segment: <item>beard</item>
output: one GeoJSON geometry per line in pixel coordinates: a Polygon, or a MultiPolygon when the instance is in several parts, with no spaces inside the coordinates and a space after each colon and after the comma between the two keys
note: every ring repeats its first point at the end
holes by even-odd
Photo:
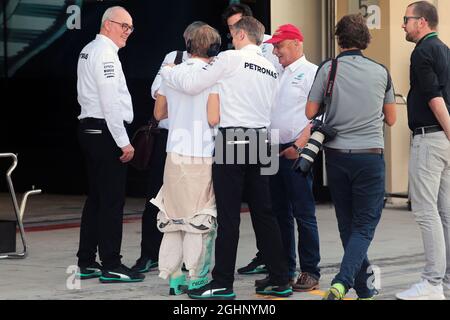
{"type": "Polygon", "coordinates": [[[415,42],[417,42],[414,36],[410,33],[406,33],[406,40],[409,42],[417,43],[415,42]]]}

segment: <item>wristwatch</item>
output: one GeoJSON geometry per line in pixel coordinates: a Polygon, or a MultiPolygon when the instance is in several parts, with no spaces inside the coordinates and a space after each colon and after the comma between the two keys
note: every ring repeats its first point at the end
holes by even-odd
{"type": "Polygon", "coordinates": [[[299,147],[294,143],[292,146],[296,151],[299,155],[301,155],[303,148],[299,147]]]}

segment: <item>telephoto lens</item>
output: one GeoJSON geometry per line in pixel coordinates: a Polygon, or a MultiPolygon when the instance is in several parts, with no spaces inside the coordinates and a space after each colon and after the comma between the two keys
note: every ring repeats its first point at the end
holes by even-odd
{"type": "Polygon", "coordinates": [[[318,154],[322,147],[322,145],[325,139],[325,135],[319,131],[315,131],[311,136],[307,145],[303,149],[299,158],[294,165],[294,170],[300,173],[306,174],[310,171],[313,164],[318,154]]]}
{"type": "Polygon", "coordinates": [[[302,149],[300,156],[294,164],[292,168],[296,172],[304,174],[305,176],[309,173],[316,158],[321,149],[323,144],[333,140],[337,135],[337,131],[333,128],[325,124],[319,120],[313,120],[313,126],[311,130],[313,132],[309,140],[307,145],[302,149]]]}

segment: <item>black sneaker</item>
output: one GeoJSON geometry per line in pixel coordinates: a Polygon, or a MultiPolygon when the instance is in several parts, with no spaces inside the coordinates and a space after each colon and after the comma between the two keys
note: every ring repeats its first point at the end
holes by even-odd
{"type": "Polygon", "coordinates": [[[202,300],[235,300],[236,296],[232,288],[228,288],[221,286],[213,280],[209,283],[199,288],[188,291],[188,296],[193,299],[202,300]]]}
{"type": "Polygon", "coordinates": [[[110,270],[103,270],[100,278],[100,282],[105,283],[118,283],[141,282],[145,279],[145,275],[139,273],[134,271],[122,264],[118,267],[114,269],[110,270]]]}
{"type": "Polygon", "coordinates": [[[245,275],[260,274],[264,274],[268,273],[268,271],[264,263],[257,257],[256,257],[246,266],[238,269],[237,272],[240,274],[245,275]]]}
{"type": "Polygon", "coordinates": [[[134,266],[130,269],[133,271],[139,273],[146,273],[154,270],[159,267],[158,266],[158,261],[153,260],[149,258],[144,257],[140,257],[136,262],[134,266]]]}
{"type": "Polygon", "coordinates": [[[259,279],[255,280],[254,284],[256,288],[257,287],[263,287],[269,285],[270,281],[270,279],[269,275],[262,279],[259,279]]]}
{"type": "Polygon", "coordinates": [[[293,293],[292,287],[288,284],[279,286],[273,285],[271,285],[269,280],[269,283],[265,283],[267,284],[256,288],[256,293],[262,295],[272,296],[279,297],[288,297],[292,295],[293,293]]]}
{"type": "MultiPolygon", "coordinates": [[[[269,275],[262,279],[255,280],[255,284],[254,282],[255,287],[262,287],[270,285],[270,277],[269,275]]],[[[292,286],[295,284],[297,279],[295,277],[290,279],[289,280],[289,285],[292,286]]]]}
{"type": "Polygon", "coordinates": [[[102,267],[99,263],[95,262],[93,264],[87,267],[83,268],[79,268],[79,272],[76,275],[81,279],[79,280],[84,280],[101,277],[102,273],[102,267]]]}

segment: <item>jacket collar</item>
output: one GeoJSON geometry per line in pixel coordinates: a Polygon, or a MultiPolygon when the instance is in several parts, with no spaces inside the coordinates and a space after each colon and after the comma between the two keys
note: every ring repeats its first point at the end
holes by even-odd
{"type": "Polygon", "coordinates": [[[421,39],[419,41],[416,45],[416,47],[420,45],[422,43],[428,39],[433,38],[438,36],[438,33],[434,31],[426,35],[421,39]]]}
{"type": "Polygon", "coordinates": [[[295,70],[299,68],[303,63],[304,65],[307,61],[306,57],[304,54],[303,56],[285,68],[286,69],[290,70],[291,72],[295,72],[295,70]]]}
{"type": "Polygon", "coordinates": [[[363,56],[363,54],[361,50],[351,50],[343,52],[336,57],[339,58],[346,56],[355,56],[355,55],[359,56],[363,56]]]}
{"type": "Polygon", "coordinates": [[[250,44],[242,48],[239,50],[249,51],[253,51],[258,53],[262,53],[262,51],[260,47],[256,45],[250,44]]]}
{"type": "Polygon", "coordinates": [[[106,43],[117,53],[119,51],[119,47],[109,38],[108,37],[101,34],[97,34],[96,39],[98,39],[106,43]]]}

